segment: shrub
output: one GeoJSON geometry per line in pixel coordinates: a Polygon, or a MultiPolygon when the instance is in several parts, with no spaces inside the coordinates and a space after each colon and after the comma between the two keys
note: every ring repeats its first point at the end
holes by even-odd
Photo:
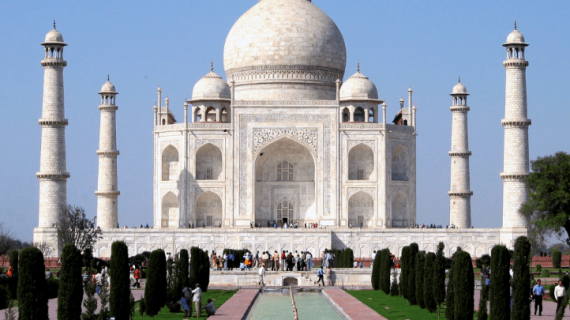
{"type": "Polygon", "coordinates": [[[96,286],[91,281],[87,281],[85,285],[85,293],[86,297],[83,303],[83,307],[85,307],[85,312],[81,314],[81,320],[96,320],[97,316],[95,312],[97,308],[98,301],[95,296],[96,290],[96,286]]]}
{"type": "Polygon", "coordinates": [[[17,299],[17,293],[18,271],[18,258],[19,254],[17,250],[12,250],[9,255],[10,261],[10,265],[12,268],[12,276],[10,277],[9,286],[9,290],[10,298],[13,299],[17,299]]]}
{"type": "MultiPolygon", "coordinates": [[[[424,298],[424,283],[426,254],[425,251],[419,251],[416,255],[416,270],[415,268],[416,276],[415,274],[416,281],[415,286],[416,284],[416,298],[418,306],[422,309],[426,308],[425,307],[424,298]]],[[[431,280],[428,284],[431,290],[431,280]]],[[[431,267],[430,269],[429,271],[431,271],[431,267]]]]}
{"type": "Polygon", "coordinates": [[[53,279],[48,279],[46,280],[47,290],[47,299],[51,299],[58,298],[60,281],[59,279],[55,279],[51,278],[53,279]]]}
{"type": "MultiPolygon", "coordinates": [[[[490,299],[491,319],[496,320],[510,320],[510,276],[509,272],[510,262],[510,254],[506,246],[501,245],[497,245],[493,247],[491,255],[492,258],[491,265],[492,274],[491,272],[490,299]]],[[[524,284],[528,286],[528,281],[524,284]]]]}
{"type": "Polygon", "coordinates": [[[381,273],[379,278],[381,291],[382,290],[387,295],[390,291],[390,279],[391,265],[392,265],[390,256],[391,256],[390,252],[388,248],[387,248],[383,250],[382,249],[381,262],[381,266],[380,271],[381,273]]]}
{"type": "Polygon", "coordinates": [[[542,267],[541,264],[537,264],[536,266],[536,270],[537,272],[541,272],[542,271],[542,267]]]}
{"type": "MultiPolygon", "coordinates": [[[[424,291],[420,293],[423,297],[425,308],[431,313],[435,312],[437,302],[435,298],[434,291],[434,286],[436,281],[435,272],[437,267],[436,256],[432,251],[425,256],[424,262],[424,291]]],[[[445,287],[443,292],[445,294],[445,287]]]]}
{"type": "Polygon", "coordinates": [[[57,317],[61,320],[74,319],[79,319],[82,311],[83,289],[81,272],[83,261],[82,262],[81,252],[72,244],[68,244],[63,249],[61,260],[61,267],[59,280],[57,317]]]}
{"type": "Polygon", "coordinates": [[[129,299],[131,294],[130,287],[130,278],[129,265],[128,248],[124,241],[116,241],[112,243],[111,252],[111,261],[110,275],[112,283],[109,300],[110,315],[118,319],[129,319],[130,309],[129,299]]]}
{"type": "Polygon", "coordinates": [[[435,301],[438,306],[438,318],[441,310],[441,306],[445,301],[446,288],[445,281],[446,277],[445,272],[445,261],[444,250],[445,246],[443,242],[438,243],[438,249],[433,267],[433,279],[432,288],[433,296],[435,301]]]}
{"type": "Polygon", "coordinates": [[[380,284],[381,264],[382,260],[381,255],[382,255],[384,251],[383,250],[378,252],[377,251],[373,264],[371,278],[371,283],[374,290],[379,290],[380,288],[380,284]]]}
{"type": "Polygon", "coordinates": [[[352,249],[348,248],[345,251],[344,256],[344,260],[345,268],[351,268],[353,267],[354,259],[354,254],[352,249]]]}
{"type": "Polygon", "coordinates": [[[393,296],[399,296],[400,294],[399,289],[399,285],[395,278],[391,286],[390,291],[390,295],[393,296]]]}
{"type": "MultiPolygon", "coordinates": [[[[201,261],[203,256],[202,254],[202,250],[196,247],[192,247],[190,251],[190,272],[189,279],[190,287],[195,288],[195,285],[199,282],[200,270],[201,261]]],[[[236,261],[240,259],[236,257],[236,261]]]]}
{"type": "Polygon", "coordinates": [[[0,286],[0,309],[4,309],[7,308],[9,299],[9,290],[4,286],[0,286]]]}
{"type": "Polygon", "coordinates": [[[47,285],[45,277],[45,271],[44,258],[42,252],[36,248],[32,247],[20,251],[19,265],[18,290],[17,288],[19,319],[48,319],[48,314],[47,285]]]}
{"type": "MultiPolygon", "coordinates": [[[[515,254],[513,268],[514,275],[513,284],[513,297],[512,320],[523,320],[530,319],[530,301],[528,298],[529,293],[528,287],[528,283],[530,283],[530,273],[529,268],[531,245],[527,237],[518,237],[515,243],[515,254]]],[[[566,277],[569,283],[570,283],[570,278],[566,277]]]]}
{"type": "MultiPolygon", "coordinates": [[[[459,251],[456,256],[454,263],[454,299],[455,307],[454,305],[455,320],[473,320],[474,290],[474,278],[472,260],[470,254],[464,251],[459,251]]],[[[526,286],[528,293],[528,286],[529,280],[523,284],[526,286]]],[[[525,298],[528,302],[528,297],[525,298]]]]}
{"type": "Polygon", "coordinates": [[[408,260],[410,250],[411,250],[409,246],[406,246],[402,248],[402,249],[400,265],[401,265],[401,273],[400,290],[402,294],[405,299],[408,299],[409,295],[408,294],[408,278],[409,262],[409,258],[408,260]]]}
{"type": "Polygon", "coordinates": [[[417,243],[412,243],[410,246],[410,250],[408,260],[409,258],[408,281],[408,302],[412,305],[417,305],[416,290],[416,256],[419,250],[417,243]]]}
{"type": "Polygon", "coordinates": [[[189,271],[188,273],[189,259],[188,252],[185,248],[180,251],[179,257],[180,271],[179,278],[180,276],[180,284],[182,288],[190,286],[189,285],[189,271]]]}
{"type": "Polygon", "coordinates": [[[161,308],[165,306],[166,302],[166,257],[164,251],[159,248],[151,253],[147,270],[147,278],[144,295],[147,315],[152,317],[156,315],[160,312],[161,308]]]}
{"type": "Polygon", "coordinates": [[[552,254],[552,258],[553,268],[559,269],[560,267],[561,269],[561,253],[558,249],[554,249],[552,254]]]}
{"type": "Polygon", "coordinates": [[[544,268],[546,269],[542,269],[541,272],[541,276],[542,278],[546,278],[550,277],[550,269],[544,268]]]}

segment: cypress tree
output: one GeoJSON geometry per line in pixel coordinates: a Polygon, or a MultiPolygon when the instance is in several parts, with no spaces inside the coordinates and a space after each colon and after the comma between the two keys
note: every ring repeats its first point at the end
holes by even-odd
{"type": "Polygon", "coordinates": [[[348,248],[345,251],[345,262],[346,268],[353,268],[354,260],[354,254],[352,249],[348,248]]]}
{"type": "Polygon", "coordinates": [[[380,278],[380,287],[382,291],[386,294],[389,294],[390,290],[390,279],[391,265],[390,252],[388,248],[387,248],[383,250],[382,249],[381,262],[381,274],[379,278],[380,278]]]}
{"type": "Polygon", "coordinates": [[[488,316],[487,311],[487,304],[486,293],[487,289],[485,283],[485,277],[481,277],[481,287],[480,294],[479,309],[478,313],[477,320],[487,320],[488,316]]]}
{"type": "Polygon", "coordinates": [[[454,296],[454,259],[452,259],[451,262],[451,267],[449,270],[449,275],[447,287],[446,298],[446,302],[445,315],[446,319],[450,320],[454,320],[455,318],[454,305],[455,307],[454,296]]]}
{"type": "Polygon", "coordinates": [[[202,277],[199,279],[200,287],[203,292],[207,292],[209,284],[210,269],[209,258],[207,252],[203,252],[202,269],[202,271],[200,275],[202,277]]]}
{"type": "Polygon", "coordinates": [[[408,276],[407,284],[408,286],[408,302],[412,305],[417,305],[416,290],[416,256],[419,250],[417,243],[412,243],[410,246],[410,250],[408,256],[409,261],[408,276]]]}
{"type": "Polygon", "coordinates": [[[400,262],[401,268],[401,272],[400,291],[401,291],[404,298],[407,299],[409,298],[408,289],[408,281],[409,259],[409,254],[410,250],[411,250],[409,246],[406,246],[402,248],[401,260],[400,262]]]}
{"type": "Polygon", "coordinates": [[[19,254],[17,250],[12,250],[10,253],[9,257],[10,261],[10,265],[12,268],[12,275],[9,280],[9,293],[10,299],[17,299],[17,295],[18,275],[18,256],[19,254]]]}
{"type": "Polygon", "coordinates": [[[18,303],[19,319],[48,319],[48,300],[46,295],[47,291],[47,285],[45,277],[45,271],[44,258],[42,252],[38,249],[34,247],[30,247],[21,251],[19,259],[19,273],[17,293],[18,299],[18,303]]]}
{"type": "Polygon", "coordinates": [[[378,290],[380,289],[380,285],[381,265],[381,260],[382,262],[381,254],[384,252],[383,251],[377,252],[373,263],[371,278],[371,283],[374,290],[378,290]]]}
{"type": "Polygon", "coordinates": [[[89,274],[91,274],[91,268],[93,260],[93,256],[92,249],[90,248],[86,248],[83,252],[82,258],[83,262],[83,266],[87,269],[89,274]]]}
{"type": "MultiPolygon", "coordinates": [[[[423,286],[423,292],[422,292],[425,308],[431,313],[436,312],[436,302],[434,294],[433,295],[434,289],[435,279],[434,275],[437,267],[436,262],[436,256],[432,251],[425,256],[424,263],[424,268],[425,268],[423,276],[424,281],[423,286]]],[[[420,292],[418,292],[419,297],[420,292]]]]}
{"type": "MultiPolygon", "coordinates": [[[[196,247],[192,247],[191,249],[190,264],[190,270],[189,281],[190,287],[195,288],[196,284],[199,282],[200,272],[200,263],[202,259],[202,254],[200,249],[196,247]]],[[[239,260],[238,256],[235,258],[239,260]]]]}
{"type": "Polygon", "coordinates": [[[83,302],[83,307],[85,307],[85,312],[81,314],[81,320],[95,320],[97,317],[96,312],[98,301],[95,296],[96,292],[96,285],[89,280],[85,285],[85,292],[86,298],[83,302]]]}
{"type": "MultiPolygon", "coordinates": [[[[491,254],[491,267],[490,300],[490,305],[491,313],[490,318],[494,320],[510,320],[510,286],[509,282],[510,278],[509,270],[510,264],[510,255],[506,246],[501,245],[497,245],[493,247],[491,254]]],[[[528,287],[528,281],[523,284],[528,287]]]]}
{"type": "Polygon", "coordinates": [[[561,252],[557,249],[559,248],[555,248],[554,250],[553,248],[552,256],[553,268],[559,269],[560,267],[561,269],[561,252]]]}
{"type": "Polygon", "coordinates": [[[446,286],[445,285],[445,261],[444,250],[445,246],[443,242],[438,243],[438,249],[433,267],[433,279],[432,288],[433,296],[435,301],[438,306],[438,319],[440,316],[441,306],[445,301],[446,286]]]}
{"type": "Polygon", "coordinates": [[[129,319],[130,309],[129,301],[131,293],[130,288],[130,278],[128,248],[124,241],[115,241],[112,245],[110,273],[112,284],[110,292],[110,301],[109,299],[110,312],[112,316],[118,319],[129,319]]]}
{"type": "Polygon", "coordinates": [[[426,255],[425,251],[419,251],[416,255],[416,298],[418,306],[422,309],[426,308],[425,307],[424,298],[424,275],[426,255]]]}
{"type": "Polygon", "coordinates": [[[189,287],[189,271],[188,273],[189,259],[188,252],[185,248],[180,251],[180,262],[179,260],[180,266],[180,283],[182,287],[182,288],[189,287]]]}
{"type": "MultiPolygon", "coordinates": [[[[471,257],[466,251],[461,251],[456,254],[454,261],[454,269],[453,273],[454,279],[454,305],[455,320],[473,320],[474,290],[474,280],[473,265],[471,257]]],[[[528,282],[525,283],[528,289],[528,282]]]]}
{"type": "Polygon", "coordinates": [[[161,308],[165,306],[167,294],[166,293],[166,257],[164,251],[159,248],[151,253],[147,270],[147,279],[145,287],[145,294],[144,294],[146,310],[147,315],[152,317],[156,315],[160,312],[161,308]]]}
{"type": "Polygon", "coordinates": [[[61,267],[59,280],[58,303],[57,316],[58,320],[80,319],[82,310],[83,290],[81,271],[82,269],[82,261],[81,252],[72,244],[67,244],[63,249],[61,260],[61,267]]]}
{"type": "Polygon", "coordinates": [[[529,268],[531,245],[527,237],[518,237],[515,243],[515,254],[513,268],[514,275],[513,278],[513,299],[512,320],[530,320],[530,299],[528,299],[529,293],[528,283],[530,283],[530,273],[529,268]]]}

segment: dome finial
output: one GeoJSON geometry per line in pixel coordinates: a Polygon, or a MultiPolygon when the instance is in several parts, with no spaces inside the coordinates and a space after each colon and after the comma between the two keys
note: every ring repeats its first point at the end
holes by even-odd
{"type": "Polygon", "coordinates": [[[110,81],[109,77],[109,73],[108,75],[107,79],[108,83],[110,81]]]}
{"type": "Polygon", "coordinates": [[[53,29],[56,29],[56,22],[54,18],[53,23],[53,29]]]}
{"type": "Polygon", "coordinates": [[[213,73],[214,69],[213,64],[213,59],[211,62],[211,70],[213,73]]]}
{"type": "Polygon", "coordinates": [[[360,73],[360,64],[358,59],[357,68],[357,72],[360,73]]]}
{"type": "Polygon", "coordinates": [[[459,77],[458,82],[461,83],[461,79],[459,75],[459,77]]]}
{"type": "Polygon", "coordinates": [[[514,29],[517,30],[517,23],[515,19],[514,25],[514,29]]]}

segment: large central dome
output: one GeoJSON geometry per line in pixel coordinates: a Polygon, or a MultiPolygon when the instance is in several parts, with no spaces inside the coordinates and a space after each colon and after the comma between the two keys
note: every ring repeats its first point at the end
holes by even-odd
{"type": "Polygon", "coordinates": [[[342,34],[332,19],[309,0],[261,0],[235,23],[227,37],[224,50],[224,62],[227,79],[236,81],[236,100],[335,100],[335,82],[337,78],[343,79],[346,63],[346,48],[342,34]]]}

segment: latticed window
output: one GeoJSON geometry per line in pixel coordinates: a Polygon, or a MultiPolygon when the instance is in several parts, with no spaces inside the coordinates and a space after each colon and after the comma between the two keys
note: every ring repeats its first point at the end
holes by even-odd
{"type": "Polygon", "coordinates": [[[206,180],[212,180],[213,178],[213,169],[207,169],[206,172],[206,180]]]}
{"type": "Polygon", "coordinates": [[[364,218],[363,216],[358,216],[357,219],[358,225],[359,227],[363,226],[364,218]]]}
{"type": "Polygon", "coordinates": [[[357,172],[357,180],[364,180],[364,170],[362,169],[358,169],[357,172]]]}
{"type": "Polygon", "coordinates": [[[279,164],[278,163],[277,172],[277,181],[293,181],[293,165],[285,161],[279,164]]]}
{"type": "Polygon", "coordinates": [[[207,216],[206,219],[206,226],[211,227],[213,224],[213,217],[211,216],[207,216]]]}
{"type": "Polygon", "coordinates": [[[288,219],[286,220],[289,224],[290,223],[292,222],[293,212],[293,204],[288,201],[281,201],[277,206],[277,221],[284,221],[284,219],[288,219]]]}

